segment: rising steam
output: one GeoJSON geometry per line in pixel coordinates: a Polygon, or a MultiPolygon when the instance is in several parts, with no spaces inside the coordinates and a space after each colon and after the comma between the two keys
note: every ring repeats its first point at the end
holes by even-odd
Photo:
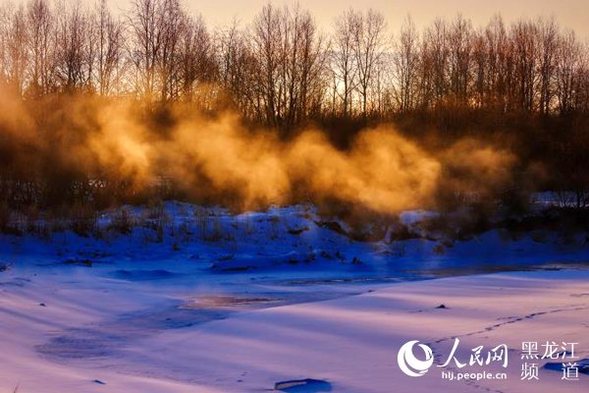
{"type": "Polygon", "coordinates": [[[320,130],[310,128],[288,142],[280,140],[272,130],[252,130],[244,126],[236,114],[228,112],[212,117],[197,113],[179,105],[165,113],[165,119],[152,119],[137,109],[137,102],[129,100],[107,101],[95,97],[79,96],[60,98],[63,102],[45,105],[45,114],[40,117],[38,106],[34,110],[21,100],[2,93],[0,124],[0,139],[1,169],[4,174],[18,166],[41,173],[48,164],[56,167],[55,172],[82,173],[90,179],[115,176],[129,179],[129,187],[139,192],[165,179],[193,197],[230,204],[237,209],[252,209],[301,201],[337,200],[380,213],[394,213],[401,210],[431,205],[437,190],[447,172],[446,167],[462,172],[453,185],[461,189],[472,188],[484,189],[485,184],[505,182],[516,159],[508,152],[479,144],[472,140],[460,142],[440,152],[427,151],[398,133],[392,125],[384,125],[361,131],[349,149],[344,151],[334,147],[320,130]]]}

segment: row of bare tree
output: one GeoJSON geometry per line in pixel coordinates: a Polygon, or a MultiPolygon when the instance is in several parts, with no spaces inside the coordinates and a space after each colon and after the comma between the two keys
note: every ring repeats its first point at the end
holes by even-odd
{"type": "Polygon", "coordinates": [[[589,47],[577,39],[573,31],[565,31],[552,19],[521,20],[507,27],[499,15],[479,29],[461,15],[450,21],[438,19],[420,32],[409,17],[395,34],[391,33],[383,15],[373,10],[364,12],[349,10],[337,18],[330,36],[321,35],[311,14],[297,6],[280,8],[267,4],[250,24],[242,28],[236,23],[227,28],[209,31],[201,17],[191,17],[177,0],[135,0],[129,12],[115,15],[104,0],[100,0],[91,8],[74,3],[53,3],[48,0],[29,0],[19,5],[5,4],[0,8],[0,80],[27,99],[63,92],[88,92],[108,96],[133,96],[153,102],[185,100],[213,110],[218,103],[231,103],[248,119],[287,129],[307,120],[325,117],[366,117],[385,118],[397,113],[432,111],[441,106],[498,111],[549,114],[589,112],[589,47]]]}

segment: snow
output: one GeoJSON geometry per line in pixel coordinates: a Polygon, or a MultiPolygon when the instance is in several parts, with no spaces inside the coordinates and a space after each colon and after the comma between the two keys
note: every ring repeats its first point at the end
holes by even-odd
{"type": "Polygon", "coordinates": [[[412,226],[428,218],[434,218],[439,216],[438,212],[423,210],[411,210],[409,211],[405,211],[399,214],[401,223],[405,225],[412,226]]]}
{"type": "MultiPolygon", "coordinates": [[[[39,392],[249,392],[271,390],[280,382],[312,379],[307,391],[362,392],[416,391],[478,391],[482,388],[507,392],[576,392],[585,391],[588,377],[582,374],[579,381],[561,381],[559,371],[540,369],[541,383],[519,381],[521,362],[513,351],[506,381],[451,382],[440,379],[440,369],[433,369],[419,380],[402,374],[396,364],[397,350],[409,339],[430,344],[437,357],[448,354],[455,336],[461,340],[458,356],[466,359],[471,348],[505,343],[515,352],[524,340],[577,342],[580,359],[589,358],[589,270],[585,270],[589,253],[583,241],[562,242],[552,235],[541,242],[525,236],[509,240],[496,230],[438,251],[434,240],[414,239],[397,242],[360,243],[316,223],[321,220],[311,206],[294,206],[235,216],[222,209],[206,209],[179,203],[167,203],[164,236],[156,241],[148,225],[138,225],[130,235],[119,235],[106,231],[100,239],[63,232],[44,240],[31,236],[0,236],[0,262],[8,268],[0,273],[0,391],[39,392]]],[[[434,213],[416,211],[401,218],[412,225],[434,213]]],[[[109,226],[115,211],[103,215],[100,226],[109,226]]],[[[148,215],[140,208],[131,208],[134,217],[148,215]]]]}
{"type": "Polygon", "coordinates": [[[589,202],[587,193],[563,192],[546,191],[533,194],[531,199],[534,205],[541,209],[549,207],[554,207],[573,208],[579,206],[587,206],[588,200],[589,202]]]}

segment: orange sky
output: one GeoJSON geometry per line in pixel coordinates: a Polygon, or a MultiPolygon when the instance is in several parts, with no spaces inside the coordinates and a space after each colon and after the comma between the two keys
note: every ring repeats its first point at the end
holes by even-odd
{"type": "MultiPolygon", "coordinates": [[[[454,17],[458,12],[473,20],[475,25],[484,25],[494,13],[500,12],[507,21],[524,17],[549,16],[554,15],[562,26],[573,28],[581,38],[589,38],[589,0],[487,0],[481,1],[461,0],[299,0],[300,4],[311,11],[321,26],[326,29],[330,28],[334,17],[349,7],[360,9],[372,7],[384,13],[392,30],[396,31],[407,14],[411,14],[418,27],[428,23],[437,16],[446,17],[454,17]]],[[[235,18],[247,23],[268,0],[182,0],[195,13],[200,12],[208,23],[212,26],[228,24],[235,18]]],[[[116,1],[110,0],[112,7],[126,8],[131,0],[116,1]]],[[[294,4],[296,1],[272,0],[276,4],[294,4]]]]}

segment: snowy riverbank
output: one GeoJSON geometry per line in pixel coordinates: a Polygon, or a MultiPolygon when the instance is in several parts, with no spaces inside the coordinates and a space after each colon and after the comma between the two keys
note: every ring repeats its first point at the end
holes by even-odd
{"type": "MultiPolygon", "coordinates": [[[[507,240],[495,231],[455,244],[440,252],[438,240],[419,239],[391,242],[357,242],[321,222],[314,212],[300,206],[238,216],[217,212],[206,234],[216,233],[215,239],[207,239],[189,207],[177,203],[166,207],[176,225],[167,226],[160,241],[152,241],[150,229],[136,228],[129,234],[98,239],[77,236],[67,231],[45,240],[29,236],[3,235],[0,242],[0,332],[0,392],[41,393],[88,392],[154,393],[195,392],[255,392],[272,390],[278,382],[310,378],[319,381],[309,387],[285,391],[322,392],[476,392],[485,389],[503,392],[585,392],[589,376],[579,372],[579,381],[563,381],[559,360],[538,359],[539,381],[520,381],[522,342],[578,343],[575,349],[580,371],[589,357],[589,288],[588,251],[583,241],[561,242],[548,236],[541,239],[526,235],[507,240]],[[397,364],[397,353],[403,344],[414,339],[431,346],[437,366],[444,363],[456,338],[460,339],[456,358],[467,363],[473,348],[483,345],[485,351],[504,343],[509,349],[509,363],[506,368],[495,365],[438,368],[434,366],[420,379],[403,375],[397,364]],[[443,381],[441,371],[506,372],[507,380],[443,381]],[[512,271],[483,276],[481,272],[512,271]]],[[[414,213],[403,218],[411,225],[420,217],[414,213]]]]}

